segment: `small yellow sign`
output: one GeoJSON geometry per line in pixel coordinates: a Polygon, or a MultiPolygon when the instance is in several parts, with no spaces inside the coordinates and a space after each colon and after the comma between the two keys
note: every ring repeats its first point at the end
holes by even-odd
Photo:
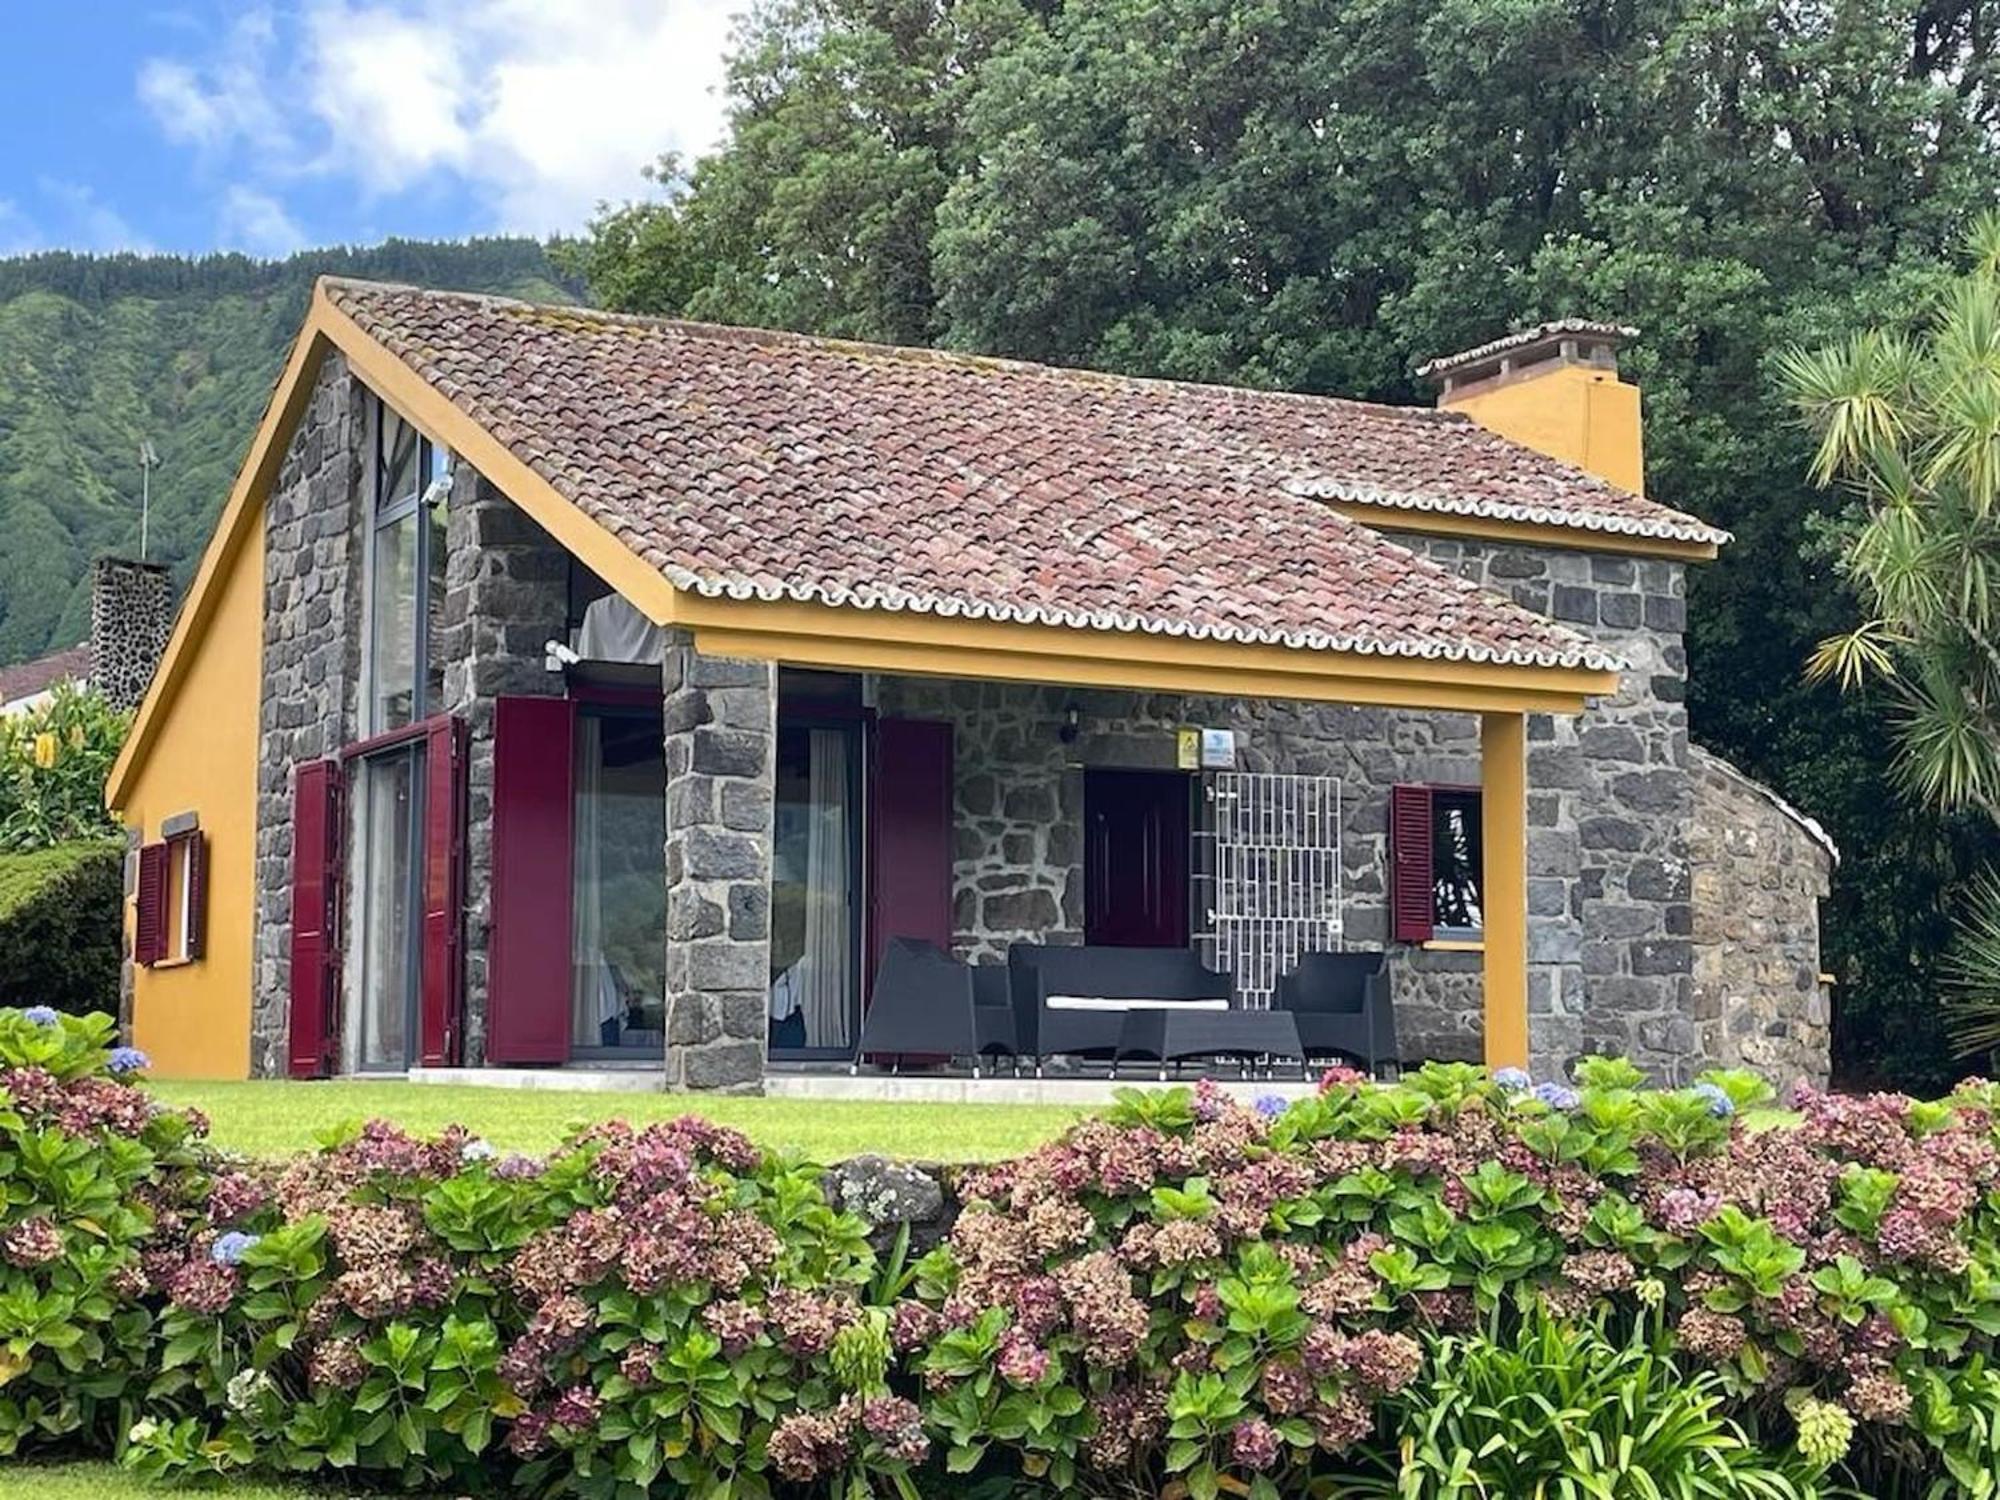
{"type": "Polygon", "coordinates": [[[1186,771],[1199,770],[1201,765],[1202,731],[1198,728],[1182,728],[1177,731],[1176,762],[1178,769],[1186,771]]]}

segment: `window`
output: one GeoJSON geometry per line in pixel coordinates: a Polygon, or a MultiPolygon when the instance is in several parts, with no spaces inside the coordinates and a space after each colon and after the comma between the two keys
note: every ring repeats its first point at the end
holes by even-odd
{"type": "Polygon", "coordinates": [[[370,536],[369,572],[370,588],[367,734],[379,734],[404,727],[437,711],[442,697],[441,629],[446,565],[446,503],[451,477],[451,457],[377,399],[374,405],[374,518],[370,536]]]}
{"type": "Polygon", "coordinates": [[[1391,791],[1392,936],[1399,942],[1423,943],[1439,940],[1477,941],[1483,929],[1483,833],[1481,793],[1477,787],[1401,785],[1391,791]]]}
{"type": "Polygon", "coordinates": [[[177,830],[161,841],[140,848],[134,948],[134,961],[149,967],[192,962],[202,957],[206,900],[206,841],[197,827],[177,830]]]}

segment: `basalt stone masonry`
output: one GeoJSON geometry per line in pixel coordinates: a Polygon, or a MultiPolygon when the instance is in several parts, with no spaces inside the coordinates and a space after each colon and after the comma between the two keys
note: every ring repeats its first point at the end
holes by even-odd
{"type": "Polygon", "coordinates": [[[668,1088],[756,1092],[763,1086],[770,982],[770,909],[775,791],[775,668],[769,663],[700,656],[684,636],[670,643],[663,664],[667,847],[666,1080],[668,1088]]]}
{"type": "Polygon", "coordinates": [[[444,710],[467,721],[467,809],[464,938],[464,1063],[476,1066],[484,1060],[492,903],[494,744],[495,700],[500,696],[560,696],[566,687],[562,675],[546,670],[545,643],[567,634],[569,555],[534,521],[468,465],[460,464],[454,473],[446,531],[447,556],[441,633],[444,710]]]}
{"type": "Polygon", "coordinates": [[[289,1018],[293,777],[296,766],[336,753],[351,738],[357,710],[361,661],[363,547],[368,533],[361,508],[368,426],[365,390],[336,352],[322,362],[306,414],[297,428],[266,505],[263,667],[261,696],[251,1070],[261,1076],[283,1074],[289,1018]]]}

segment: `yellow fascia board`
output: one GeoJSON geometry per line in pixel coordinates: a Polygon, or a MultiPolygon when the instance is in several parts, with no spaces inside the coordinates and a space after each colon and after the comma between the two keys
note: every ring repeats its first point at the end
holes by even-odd
{"type": "Polygon", "coordinates": [[[1385,534],[1400,532],[1511,544],[1619,554],[1684,562],[1707,562],[1718,557],[1719,547],[1713,542],[1653,537],[1585,528],[1375,504],[1331,497],[1321,501],[1337,513],[1385,534]]]}
{"type": "Polygon", "coordinates": [[[675,591],[655,566],[589,516],[331,302],[322,286],[316,286],[307,316],[203,556],[152,681],[106,782],[106,806],[116,809],[123,803],[133,775],[144,759],[218,601],[217,582],[261,520],[263,508],[327,350],[338,349],[365,386],[432,439],[461,456],[571,552],[656,623],[666,624],[674,610],[675,591]]]}
{"type": "Polygon", "coordinates": [[[1104,688],[1334,702],[1443,711],[1572,714],[1583,712],[1590,698],[1616,693],[1619,674],[1610,670],[1509,665],[1291,648],[1150,634],[975,620],[911,612],[826,606],[796,602],[710,599],[682,592],[673,623],[689,629],[703,654],[817,667],[1104,688]]]}

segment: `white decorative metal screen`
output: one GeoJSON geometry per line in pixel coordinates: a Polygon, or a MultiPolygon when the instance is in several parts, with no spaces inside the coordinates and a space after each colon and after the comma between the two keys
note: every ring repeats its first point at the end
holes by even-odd
{"type": "Polygon", "coordinates": [[[1341,947],[1340,862],[1341,784],[1336,777],[1230,772],[1215,775],[1208,790],[1213,816],[1214,852],[1212,925],[1217,967],[1231,973],[1246,1006],[1268,1007],[1278,981],[1308,951],[1336,951],[1341,947]]]}

